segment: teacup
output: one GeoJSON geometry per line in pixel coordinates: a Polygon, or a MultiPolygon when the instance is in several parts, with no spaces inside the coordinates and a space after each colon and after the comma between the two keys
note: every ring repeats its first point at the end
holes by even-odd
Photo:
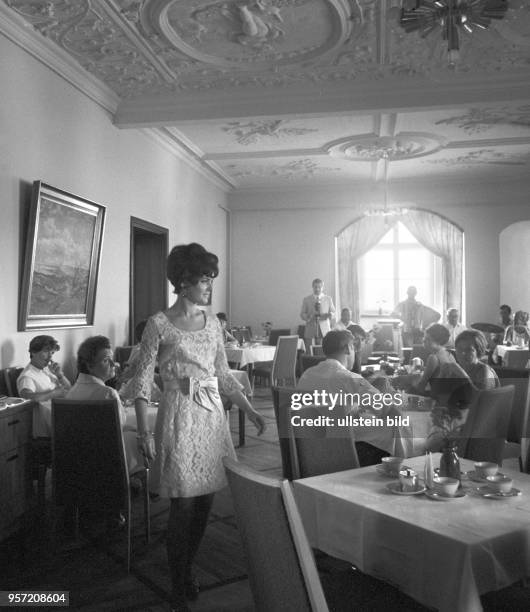
{"type": "Polygon", "coordinates": [[[391,456],[389,457],[383,457],[381,461],[382,461],[382,465],[384,470],[390,475],[398,475],[402,464],[405,459],[398,457],[391,456]]]}
{"type": "Polygon", "coordinates": [[[456,493],[459,485],[460,484],[458,479],[447,477],[437,477],[433,482],[434,489],[436,493],[449,497],[453,497],[456,493]]]}
{"type": "Polygon", "coordinates": [[[497,474],[499,468],[498,464],[491,462],[482,461],[480,462],[475,462],[474,465],[475,471],[477,475],[482,478],[486,478],[490,476],[497,474]]]}
{"type": "Polygon", "coordinates": [[[501,473],[496,474],[488,477],[486,479],[490,488],[500,493],[508,493],[512,490],[513,484],[513,480],[509,477],[501,473]]]}

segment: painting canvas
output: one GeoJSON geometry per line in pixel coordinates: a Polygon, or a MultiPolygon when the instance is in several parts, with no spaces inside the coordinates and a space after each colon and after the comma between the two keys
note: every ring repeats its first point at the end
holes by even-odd
{"type": "Polygon", "coordinates": [[[36,180],[33,190],[27,237],[19,314],[19,330],[85,326],[93,324],[97,281],[104,225],[105,207],[74,195],[49,186],[36,180]]]}

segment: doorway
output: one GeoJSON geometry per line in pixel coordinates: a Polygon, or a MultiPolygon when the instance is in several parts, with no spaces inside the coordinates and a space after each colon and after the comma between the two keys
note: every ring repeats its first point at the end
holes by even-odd
{"type": "Polygon", "coordinates": [[[158,311],[166,309],[168,304],[168,285],[166,277],[166,261],[168,253],[168,229],[135,217],[131,217],[130,234],[130,278],[129,341],[131,345],[136,343],[134,332],[136,325],[158,311]]]}

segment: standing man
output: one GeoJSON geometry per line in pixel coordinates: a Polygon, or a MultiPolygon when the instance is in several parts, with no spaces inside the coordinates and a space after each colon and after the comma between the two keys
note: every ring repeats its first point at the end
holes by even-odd
{"type": "Polygon", "coordinates": [[[447,323],[442,324],[449,331],[450,335],[449,339],[445,346],[450,349],[454,349],[457,336],[462,332],[466,330],[466,327],[459,322],[459,313],[458,309],[454,308],[450,308],[447,312],[447,323]]]}
{"type": "Polygon", "coordinates": [[[306,350],[309,354],[311,343],[315,340],[317,344],[321,344],[324,336],[330,331],[335,312],[335,308],[331,297],[324,294],[323,291],[324,284],[321,279],[315,278],[312,283],[313,293],[303,299],[300,316],[305,322],[304,340],[306,345],[306,350]]]}
{"type": "Polygon", "coordinates": [[[423,332],[423,305],[416,300],[417,290],[415,286],[410,286],[407,290],[407,299],[397,304],[392,315],[399,317],[403,322],[403,346],[410,347],[414,344],[418,344],[422,342],[423,332]]]}

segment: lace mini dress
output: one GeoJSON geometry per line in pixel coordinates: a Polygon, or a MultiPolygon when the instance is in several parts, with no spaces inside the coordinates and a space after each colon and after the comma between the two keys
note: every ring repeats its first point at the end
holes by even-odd
{"type": "Polygon", "coordinates": [[[164,385],[158,410],[155,429],[156,458],[153,465],[151,487],[163,497],[192,497],[212,493],[224,487],[226,482],[222,460],[223,456],[236,457],[219,390],[226,394],[243,388],[230,373],[224,349],[222,330],[217,317],[205,315],[205,327],[196,331],[185,331],[176,327],[163,312],[159,312],[149,319],[142,337],[139,360],[131,391],[134,397],[149,400],[156,362],[164,385]]]}

